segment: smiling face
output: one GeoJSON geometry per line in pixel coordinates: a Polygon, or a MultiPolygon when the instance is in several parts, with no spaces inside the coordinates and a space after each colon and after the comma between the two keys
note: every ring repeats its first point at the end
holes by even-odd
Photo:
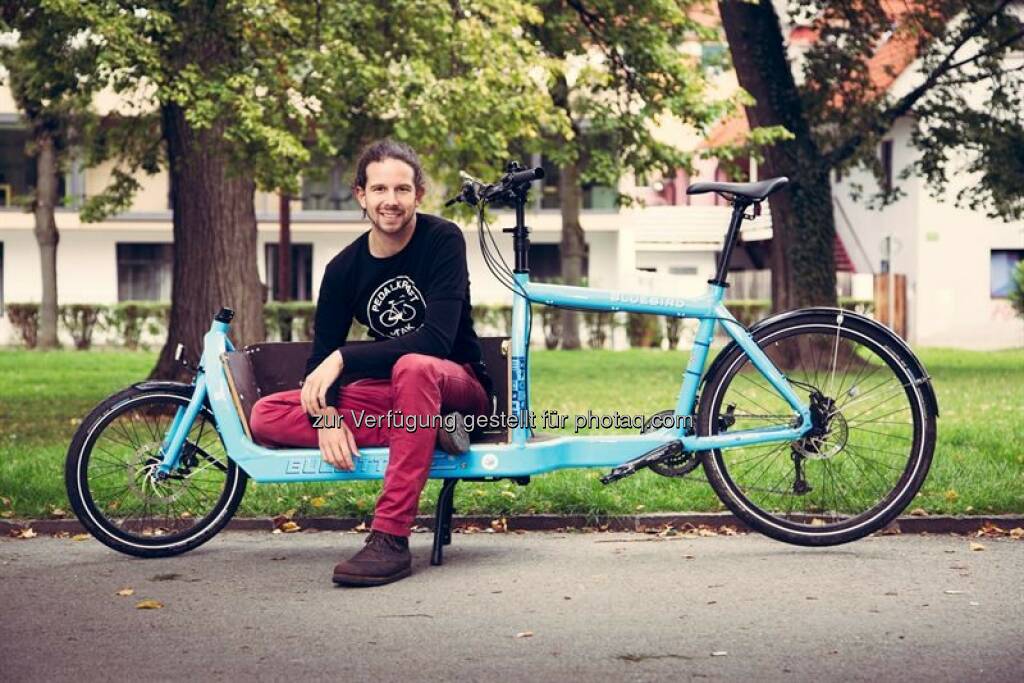
{"type": "Polygon", "coordinates": [[[365,211],[374,228],[390,236],[398,236],[404,231],[410,229],[414,222],[416,210],[422,199],[424,190],[415,186],[415,170],[407,163],[397,159],[387,158],[380,161],[369,163],[366,168],[366,187],[355,187],[355,193],[359,204],[365,211]]]}

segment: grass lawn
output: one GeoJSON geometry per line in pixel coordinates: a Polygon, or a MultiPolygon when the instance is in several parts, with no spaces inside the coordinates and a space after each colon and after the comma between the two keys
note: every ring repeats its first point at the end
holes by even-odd
{"type": "MultiPolygon", "coordinates": [[[[972,352],[927,348],[919,353],[934,382],[940,406],[937,449],[931,472],[914,506],[932,513],[1024,513],[1024,351],[972,352]]],[[[144,377],[157,359],[155,352],[129,352],[120,350],[36,352],[0,349],[0,515],[29,518],[50,516],[55,508],[68,510],[63,481],[63,465],[67,446],[79,420],[104,397],[144,377]]],[[[673,407],[687,354],[637,350],[625,351],[533,352],[533,410],[539,415],[547,408],[563,414],[648,414],[673,407]]],[[[530,485],[465,483],[457,489],[456,506],[460,514],[577,513],[599,515],[662,511],[710,511],[723,509],[698,469],[695,480],[665,479],[647,470],[606,488],[597,479],[605,470],[575,470],[536,476],[530,485]]],[[[351,516],[371,513],[380,485],[378,481],[347,484],[256,484],[250,481],[240,515],[268,515],[294,509],[298,514],[351,516]]],[[[440,483],[431,481],[421,501],[422,512],[432,511],[440,483]]]]}

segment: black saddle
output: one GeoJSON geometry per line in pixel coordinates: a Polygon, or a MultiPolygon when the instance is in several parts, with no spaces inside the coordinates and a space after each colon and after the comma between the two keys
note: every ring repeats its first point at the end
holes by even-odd
{"type": "Polygon", "coordinates": [[[753,183],[705,182],[692,183],[685,192],[690,195],[714,192],[735,197],[742,197],[754,202],[760,202],[789,183],[788,177],[776,177],[753,183]]]}

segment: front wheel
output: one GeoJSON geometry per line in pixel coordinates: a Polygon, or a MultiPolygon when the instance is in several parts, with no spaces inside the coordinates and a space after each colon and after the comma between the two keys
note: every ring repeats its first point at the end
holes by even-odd
{"type": "Polygon", "coordinates": [[[82,422],[70,445],[65,466],[65,482],[70,503],[79,520],[97,540],[120,552],[141,557],[165,557],[189,551],[213,537],[231,518],[243,497],[248,477],[227,455],[209,407],[203,406],[187,434],[178,466],[162,479],[153,476],[162,459],[158,451],[178,411],[188,406],[193,388],[184,386],[149,389],[128,388],[106,399],[82,422]]]}
{"type": "MultiPolygon", "coordinates": [[[[811,431],[799,441],[770,443],[706,452],[703,463],[708,480],[727,507],[750,527],[773,538],[795,544],[816,546],[840,544],[858,539],[884,527],[908,505],[926,478],[934,449],[936,424],[913,371],[914,359],[888,332],[855,315],[816,312],[802,314],[756,330],[753,338],[809,406],[813,415],[811,431]]],[[[699,406],[698,433],[703,436],[742,430],[792,427],[796,414],[738,346],[732,345],[708,378],[699,406]]]]}

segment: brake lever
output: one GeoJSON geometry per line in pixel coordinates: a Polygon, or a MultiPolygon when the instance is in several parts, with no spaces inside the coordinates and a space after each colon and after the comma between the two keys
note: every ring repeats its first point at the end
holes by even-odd
{"type": "Polygon", "coordinates": [[[479,201],[474,182],[467,181],[463,184],[462,189],[459,194],[446,202],[445,207],[451,206],[461,201],[471,206],[476,206],[479,201]]]}

